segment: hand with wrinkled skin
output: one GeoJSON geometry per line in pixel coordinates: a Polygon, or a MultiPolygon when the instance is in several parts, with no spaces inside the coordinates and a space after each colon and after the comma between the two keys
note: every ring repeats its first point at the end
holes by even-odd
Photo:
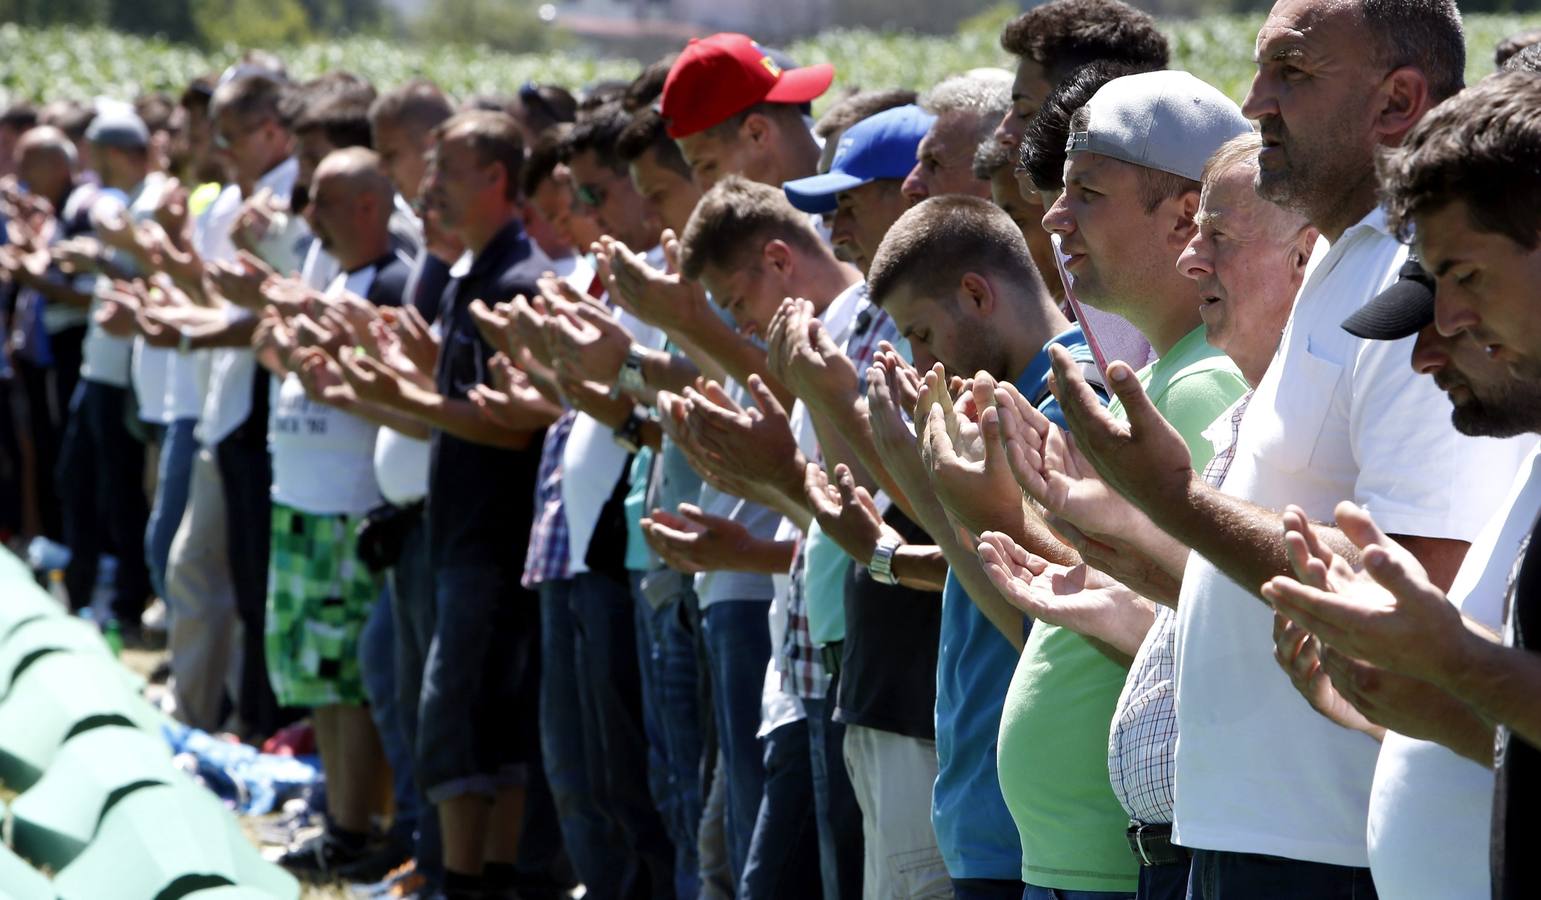
{"type": "Polygon", "coordinates": [[[898,398],[913,393],[917,398],[920,392],[917,375],[895,352],[879,352],[867,374],[867,390],[868,410],[876,450],[888,473],[924,519],[927,512],[934,516],[946,516],[932,489],[929,474],[922,461],[917,438],[906,422],[898,398]]]}
{"type": "Polygon", "coordinates": [[[778,311],[767,331],[768,361],[772,375],[790,391],[811,406],[833,415],[848,415],[860,388],[858,373],[850,360],[829,335],[813,312],[810,301],[788,298],[778,311]]]}
{"type": "Polygon", "coordinates": [[[695,444],[732,464],[747,477],[762,484],[801,505],[803,501],[804,459],[792,431],[787,413],[768,386],[757,376],[751,376],[747,387],[756,405],[746,410],[738,406],[715,381],[704,381],[699,389],[688,387],[683,395],[690,405],[687,423],[695,444]]]}
{"type": "Polygon", "coordinates": [[[468,393],[468,398],[477,408],[479,412],[495,423],[512,430],[521,430],[528,427],[524,419],[514,411],[526,409],[532,405],[544,404],[545,401],[524,373],[518,369],[506,355],[498,353],[489,360],[488,368],[491,385],[474,385],[468,393]]]}
{"type": "Polygon", "coordinates": [[[1275,614],[1273,632],[1275,660],[1288,676],[1293,686],[1317,712],[1341,727],[1362,732],[1380,740],[1386,730],[1372,722],[1342,696],[1321,664],[1322,647],[1316,638],[1299,626],[1275,614]]]}
{"type": "Polygon", "coordinates": [[[649,264],[643,255],[635,253],[623,243],[606,236],[594,248],[601,273],[615,302],[640,319],[671,333],[690,333],[705,316],[714,316],[703,288],[679,275],[679,241],[672,230],[666,230],[660,235],[669,271],[660,271],[649,264]]]}
{"type": "Polygon", "coordinates": [[[738,468],[699,444],[689,426],[691,403],[679,395],[668,392],[659,392],[657,399],[660,427],[684,455],[691,466],[708,485],[721,492],[767,505],[770,499],[762,486],[744,477],[738,468]]]}
{"type": "MultiPolygon", "coordinates": [[[[932,403],[925,413],[921,452],[930,469],[931,482],[941,502],[955,520],[975,534],[990,530],[1014,531],[1024,525],[1023,495],[1011,475],[1001,444],[998,411],[993,408],[995,380],[982,370],[966,386],[957,404],[947,401],[932,403]]],[[[940,387],[942,375],[940,365],[925,377],[931,397],[945,397],[940,387]]]]}
{"type": "Polygon", "coordinates": [[[346,380],[342,367],[333,356],[318,348],[299,348],[294,355],[295,370],[308,397],[315,401],[344,410],[350,409],[357,403],[358,397],[346,380]]]}
{"type": "Polygon", "coordinates": [[[345,378],[359,400],[386,406],[394,406],[400,403],[404,395],[404,383],[399,375],[379,361],[367,356],[344,352],[338,359],[345,378]]]}
{"type": "Polygon", "coordinates": [[[434,335],[430,326],[415,307],[406,306],[381,310],[383,320],[389,325],[396,338],[401,354],[419,371],[430,374],[436,371],[441,343],[434,335]]]}
{"type": "Polygon", "coordinates": [[[546,341],[556,367],[566,377],[590,380],[609,385],[616,380],[634,339],[630,332],[607,312],[587,303],[579,304],[564,304],[547,319],[545,331],[546,341]]]}

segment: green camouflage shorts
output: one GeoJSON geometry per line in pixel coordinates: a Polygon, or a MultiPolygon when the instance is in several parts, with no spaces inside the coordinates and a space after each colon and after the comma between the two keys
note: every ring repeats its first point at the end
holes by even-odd
{"type": "Polygon", "coordinates": [[[359,661],[359,637],[365,622],[380,593],[379,583],[357,556],[357,533],[363,517],[309,514],[277,503],[273,505],[265,639],[270,681],[280,704],[285,706],[312,707],[338,704],[361,705],[366,700],[359,661]]]}

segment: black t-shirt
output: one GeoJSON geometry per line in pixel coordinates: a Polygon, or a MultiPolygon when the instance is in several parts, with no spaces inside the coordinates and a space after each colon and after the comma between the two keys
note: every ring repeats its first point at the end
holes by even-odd
{"type": "Polygon", "coordinates": [[[392,252],[371,264],[376,267],[375,275],[368,289],[366,299],[372,304],[378,307],[399,307],[403,305],[406,294],[406,288],[411,275],[411,266],[397,252],[392,252]]]}
{"type": "Polygon", "coordinates": [[[405,289],[403,306],[408,303],[414,306],[427,322],[433,322],[441,312],[441,305],[449,279],[450,266],[424,248],[418,254],[411,267],[411,273],[405,289]]]}
{"type": "MultiPolygon", "coordinates": [[[[534,508],[534,491],[542,443],[541,435],[534,435],[525,449],[512,450],[473,443],[436,429],[432,432],[429,489],[427,504],[430,555],[434,565],[504,566],[518,583],[534,508]]],[[[469,314],[469,304],[478,298],[490,305],[520,294],[535,295],[535,282],[548,262],[534,250],[516,219],[501,229],[476,257],[468,273],[447,283],[441,307],[441,350],[436,376],[437,390],[448,399],[464,400],[472,386],[489,382],[487,363],[495,351],[481,339],[469,314]]]]}
{"type": "MultiPolygon", "coordinates": [[[[1529,856],[1529,850],[1537,846],[1537,835],[1532,829],[1535,814],[1541,805],[1541,750],[1500,725],[1498,732],[1491,854],[1493,897],[1497,900],[1533,900],[1541,895],[1541,864],[1529,856]]],[[[1541,643],[1541,543],[1533,534],[1515,580],[1509,615],[1514,646],[1535,652],[1532,642],[1541,643]]]]}
{"type": "MultiPolygon", "coordinates": [[[[942,606],[940,592],[920,591],[898,585],[885,585],[873,580],[865,567],[852,561],[847,575],[845,596],[846,634],[843,644],[834,718],[838,721],[926,740],[935,739],[935,692],[942,606]]],[[[910,543],[932,543],[928,535],[893,506],[884,519],[910,543]]]]}

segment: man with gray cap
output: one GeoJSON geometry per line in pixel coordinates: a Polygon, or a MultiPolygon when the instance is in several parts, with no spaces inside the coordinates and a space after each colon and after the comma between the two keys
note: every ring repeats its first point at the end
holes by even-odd
{"type": "MultiPolygon", "coordinates": [[[[106,551],[117,558],[112,611],[127,632],[136,632],[151,588],[142,541],[149,511],[143,488],[144,444],[128,430],[125,414],[130,398],[132,338],[109,335],[99,320],[102,302],[93,297],[92,314],[82,352],[81,379],[71,403],[72,416],[66,430],[57,473],[66,542],[72,553],[65,581],[74,603],[82,606],[95,583],[98,557],[106,551]]],[[[145,124],[130,110],[109,109],[98,114],[85,132],[91,168],[99,174],[102,189],[92,203],[89,216],[95,228],[119,227],[137,211],[152,210],[158,201],[163,175],[150,172],[149,135],[145,124]]],[[[132,274],[133,261],[108,249],[94,237],[83,236],[55,246],[54,255],[80,271],[100,271],[97,294],[107,285],[106,274],[132,274]]]]}
{"type": "MultiPolygon", "coordinates": [[[[1247,389],[1237,367],[1205,341],[1199,287],[1180,273],[1175,264],[1196,230],[1201,175],[1208,158],[1227,141],[1251,129],[1235,104],[1214,88],[1185,72],[1158,71],[1117,78],[1101,88],[1071,120],[1065,190],[1045,215],[1044,226],[1061,237],[1076,291],[1084,302],[1124,316],[1145,335],[1160,357],[1137,376],[1151,390],[1158,411],[1180,431],[1195,465],[1202,466],[1213,452],[1202,431],[1247,389]]],[[[1133,896],[1139,863],[1126,842],[1127,816],[1110,787],[1106,751],[1109,725],[1129,667],[1129,651],[1091,641],[1070,630],[1035,621],[1006,697],[999,739],[1000,785],[1021,835],[1027,898],[1054,897],[1064,892],[1133,896]]],[[[1108,412],[1121,418],[1116,402],[1108,412]]]]}
{"type": "MultiPolygon", "coordinates": [[[[1426,567],[1434,583],[1447,587],[1469,544],[1512,480],[1513,458],[1454,431],[1437,388],[1408,365],[1412,342],[1366,342],[1339,329],[1340,321],[1392,281],[1405,255],[1376,205],[1374,159],[1378,146],[1396,146],[1435,101],[1460,89],[1465,56],[1455,3],[1280,1],[1258,36],[1258,70],[1245,109],[1261,122],[1258,187],[1262,196],[1303,213],[1322,234],[1275,357],[1240,422],[1233,465],[1217,489],[1208,487],[1181,454],[1181,442],[1119,366],[1108,377],[1130,411],[1125,426],[1072,398],[1084,393],[1067,369],[1067,409],[1080,449],[1110,482],[1180,543],[1192,548],[1179,592],[1175,677],[1179,732],[1175,764],[1174,841],[1195,851],[1189,897],[1346,897],[1372,894],[1366,849],[1366,812],[1377,749],[1374,738],[1326,722],[1295,691],[1267,648],[1275,621],[1259,590],[1307,553],[1303,543],[1285,543],[1286,526],[1326,520],[1345,497],[1374,508],[1380,524],[1426,567]],[[1462,461],[1461,477],[1452,477],[1451,460],[1462,461]]],[[[1317,527],[1321,546],[1357,562],[1359,550],[1336,529],[1317,527]]]]}

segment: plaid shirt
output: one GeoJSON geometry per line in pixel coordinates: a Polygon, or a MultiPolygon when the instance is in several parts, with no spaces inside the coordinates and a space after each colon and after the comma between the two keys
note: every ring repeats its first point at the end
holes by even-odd
{"type": "MultiPolygon", "coordinates": [[[[1164,824],[1173,822],[1173,772],[1177,726],[1174,688],[1176,609],[1158,604],[1155,621],[1138,650],[1115,713],[1109,743],[1108,767],[1112,788],[1132,820],[1145,824],[1164,824]]],[[[1250,390],[1213,424],[1209,433],[1215,441],[1216,451],[1201,475],[1208,486],[1219,488],[1234,459],[1240,425],[1252,395],[1250,390]],[[1218,428],[1228,419],[1229,429],[1218,428]]]]}
{"type": "MultiPolygon", "coordinates": [[[[779,665],[788,688],[799,697],[816,699],[826,696],[831,678],[824,668],[822,650],[813,643],[807,612],[806,576],[807,572],[806,540],[799,540],[791,569],[791,580],[788,592],[788,624],[779,665]]],[[[856,301],[856,311],[850,333],[842,343],[842,350],[860,374],[871,365],[880,341],[898,342],[898,328],[885,312],[871,304],[864,284],[856,301]]]]}
{"type": "Polygon", "coordinates": [[[521,583],[524,588],[533,590],[546,581],[560,580],[569,576],[569,544],[568,527],[562,500],[561,489],[563,452],[578,413],[569,409],[546,431],[537,475],[535,510],[521,583]]]}

